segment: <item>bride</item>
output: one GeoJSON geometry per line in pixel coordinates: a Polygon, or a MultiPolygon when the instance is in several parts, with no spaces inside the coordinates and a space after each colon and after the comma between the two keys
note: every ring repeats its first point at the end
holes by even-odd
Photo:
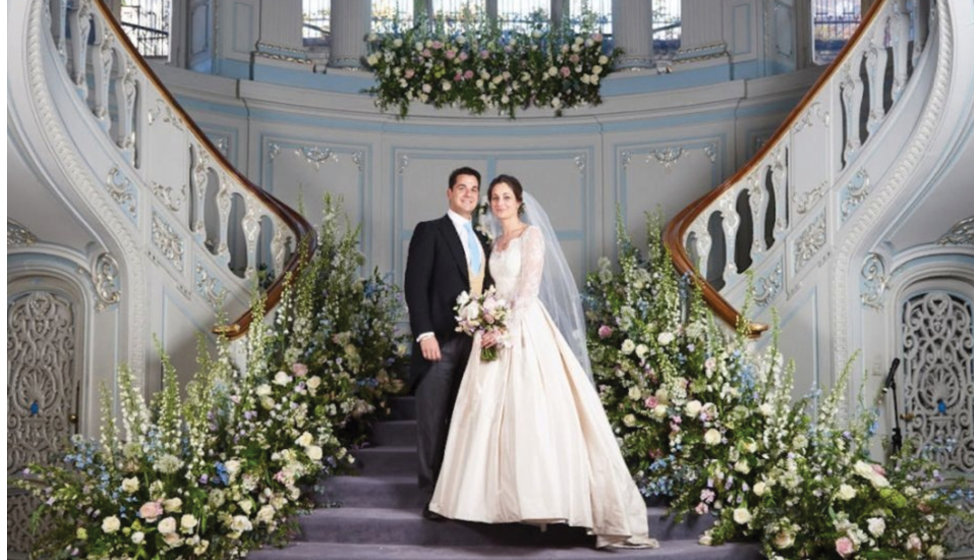
{"type": "Polygon", "coordinates": [[[545,213],[513,176],[500,175],[491,182],[488,194],[497,234],[489,264],[498,294],[510,302],[508,342],[495,361],[481,362],[480,347],[494,343],[477,334],[460,387],[452,416],[443,462],[429,509],[446,517],[485,523],[521,522],[540,525],[557,522],[586,528],[596,536],[596,546],[658,546],[648,535],[647,508],[626,466],[587,369],[584,323],[575,285],[545,213]],[[526,206],[526,222],[518,214],[526,206]]]}

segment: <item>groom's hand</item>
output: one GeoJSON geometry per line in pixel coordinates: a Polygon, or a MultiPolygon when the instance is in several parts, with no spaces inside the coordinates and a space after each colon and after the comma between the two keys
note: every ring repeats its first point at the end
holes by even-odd
{"type": "Polygon", "coordinates": [[[429,336],[420,341],[420,346],[424,359],[431,361],[441,361],[441,353],[439,344],[435,336],[429,336]]]}

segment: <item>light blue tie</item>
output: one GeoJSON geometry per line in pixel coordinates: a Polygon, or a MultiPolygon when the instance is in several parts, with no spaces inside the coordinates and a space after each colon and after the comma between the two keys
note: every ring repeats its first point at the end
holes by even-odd
{"type": "Polygon", "coordinates": [[[468,247],[469,249],[469,265],[472,274],[478,274],[481,267],[481,251],[479,242],[472,227],[471,222],[464,222],[464,229],[466,230],[468,247]]]}

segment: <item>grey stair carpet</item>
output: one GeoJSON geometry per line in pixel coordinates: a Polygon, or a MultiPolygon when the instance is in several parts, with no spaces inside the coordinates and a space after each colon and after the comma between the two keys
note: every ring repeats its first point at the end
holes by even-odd
{"type": "Polygon", "coordinates": [[[594,540],[584,529],[559,525],[548,526],[545,530],[524,524],[488,524],[453,521],[429,521],[420,516],[426,499],[417,487],[415,441],[416,434],[414,398],[401,396],[392,401],[392,418],[375,424],[371,446],[355,452],[359,475],[327,477],[320,481],[316,497],[317,509],[298,519],[300,532],[294,541],[284,548],[267,548],[250,553],[249,560],[384,559],[416,560],[429,559],[523,558],[568,560],[654,558],[685,560],[755,560],[761,557],[758,543],[732,543],[715,547],[699,546],[697,539],[712,523],[710,516],[692,516],[682,522],[675,522],[661,504],[647,509],[650,535],[660,541],[660,548],[651,550],[618,549],[613,551],[594,549],[594,540]]]}

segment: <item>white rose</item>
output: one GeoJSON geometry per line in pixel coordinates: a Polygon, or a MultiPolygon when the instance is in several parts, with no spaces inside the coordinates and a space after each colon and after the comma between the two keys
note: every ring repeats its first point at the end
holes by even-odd
{"type": "Polygon", "coordinates": [[[105,518],[102,523],[101,529],[105,533],[114,533],[119,530],[121,525],[119,518],[113,515],[105,518]]]}
{"type": "Polygon", "coordinates": [[[199,556],[203,555],[207,549],[209,545],[209,541],[202,539],[194,548],[194,553],[199,556]]]}
{"type": "Polygon", "coordinates": [[[607,64],[609,60],[607,56],[605,55],[601,55],[598,60],[601,65],[603,65],[607,64]]]}
{"type": "Polygon", "coordinates": [[[673,333],[667,332],[661,332],[657,338],[659,345],[665,345],[669,344],[674,341],[675,337],[673,333]]]}
{"type": "Polygon", "coordinates": [[[712,445],[718,445],[721,441],[721,434],[717,429],[711,428],[706,432],[704,436],[704,440],[707,444],[712,445]]]}
{"type": "Polygon", "coordinates": [[[667,413],[667,409],[666,405],[662,404],[658,404],[653,410],[654,416],[659,419],[663,419],[667,413]]]}
{"type": "Polygon", "coordinates": [[[778,549],[784,549],[789,547],[793,545],[795,540],[795,536],[791,532],[785,531],[781,531],[775,536],[773,544],[778,549]]]}
{"type": "Polygon", "coordinates": [[[252,501],[247,499],[243,499],[238,502],[238,506],[247,514],[251,512],[253,505],[252,501]]]}
{"type": "Polygon", "coordinates": [[[184,514],[181,518],[180,525],[183,532],[188,533],[192,533],[198,522],[194,515],[190,514],[184,514]]]}
{"type": "Polygon", "coordinates": [[[712,546],[712,539],[710,533],[706,533],[699,537],[698,543],[703,546],[712,546]]]}
{"type": "Polygon", "coordinates": [[[175,517],[169,516],[160,521],[158,525],[158,532],[163,535],[174,533],[176,530],[177,525],[175,517]]]}
{"type": "Polygon", "coordinates": [[[547,72],[549,76],[556,76],[558,73],[558,68],[554,66],[550,66],[547,72]]]}
{"type": "Polygon", "coordinates": [[[230,525],[230,528],[234,531],[238,532],[242,532],[252,530],[252,525],[247,516],[241,515],[237,515],[232,518],[230,525]]]}
{"type": "Polygon", "coordinates": [[[275,375],[273,381],[276,384],[282,386],[288,385],[292,378],[284,371],[280,370],[275,375]]]}
{"type": "Polygon", "coordinates": [[[765,492],[768,486],[762,481],[756,483],[753,487],[753,493],[758,496],[762,496],[765,492]]]}
{"type": "Polygon", "coordinates": [[[752,518],[752,514],[745,508],[736,508],[733,513],[733,518],[736,523],[744,525],[748,523],[752,518]]]}
{"type": "Polygon", "coordinates": [[[139,479],[136,477],[129,478],[124,478],[121,485],[122,490],[127,493],[131,494],[135,492],[139,489],[139,479]]]}
{"type": "Polygon", "coordinates": [[[274,508],[270,505],[266,504],[257,512],[256,517],[256,521],[267,524],[273,520],[275,512],[274,508]]]}
{"type": "Polygon", "coordinates": [[[171,547],[176,547],[183,543],[182,538],[176,533],[172,533],[162,536],[166,544],[171,547]]]}
{"type": "Polygon", "coordinates": [[[697,400],[691,400],[686,403],[685,408],[685,414],[690,418],[695,418],[700,412],[703,406],[701,402],[697,400]]]}
{"type": "Polygon", "coordinates": [[[262,384],[257,387],[255,391],[257,396],[266,396],[271,395],[272,391],[271,386],[267,384],[262,384]]]}
{"type": "Polygon", "coordinates": [[[735,464],[734,469],[738,472],[743,474],[747,474],[750,470],[748,463],[744,460],[740,460],[735,464]]]}
{"type": "Polygon", "coordinates": [[[305,451],[307,455],[311,460],[316,461],[320,461],[323,456],[322,448],[320,446],[312,445],[306,447],[305,451]]]}
{"type": "Polygon", "coordinates": [[[631,414],[626,414],[622,420],[624,425],[628,427],[634,427],[636,423],[635,415],[631,414]]]}
{"type": "Polygon", "coordinates": [[[636,347],[634,342],[629,338],[622,343],[621,348],[621,352],[628,355],[634,351],[636,347]]]}
{"type": "Polygon", "coordinates": [[[846,484],[842,484],[838,490],[837,495],[841,500],[847,501],[852,499],[855,497],[856,493],[855,489],[851,486],[845,483],[846,484]]]}
{"type": "Polygon", "coordinates": [[[945,552],[942,546],[938,545],[931,545],[927,551],[927,556],[932,560],[942,560],[945,556],[945,552]]]}
{"type": "Polygon", "coordinates": [[[443,90],[446,91],[450,91],[452,88],[452,83],[446,80],[443,80],[441,84],[443,90]]]}
{"type": "Polygon", "coordinates": [[[302,447],[307,447],[313,443],[313,436],[309,432],[305,432],[294,442],[298,445],[302,447]]]}
{"type": "Polygon", "coordinates": [[[592,68],[592,73],[598,75],[596,74],[600,74],[602,71],[602,67],[598,65],[594,65],[592,68]]]}
{"type": "Polygon", "coordinates": [[[268,396],[260,397],[260,403],[263,408],[267,410],[270,410],[274,408],[276,403],[274,399],[268,396]]]}
{"type": "Polygon", "coordinates": [[[628,392],[628,396],[633,400],[638,400],[642,397],[642,393],[638,386],[632,386],[628,392]]]}
{"type": "Polygon", "coordinates": [[[142,531],[136,531],[131,534],[131,541],[135,544],[140,544],[144,541],[145,535],[142,531]]]}
{"type": "Polygon", "coordinates": [[[772,405],[768,403],[764,403],[759,407],[759,411],[763,416],[767,417],[771,416],[774,412],[772,405]]]}
{"type": "Polygon", "coordinates": [[[318,376],[312,376],[307,381],[307,387],[312,390],[314,390],[320,386],[322,379],[318,376]]]}
{"type": "Polygon", "coordinates": [[[645,357],[649,352],[649,347],[644,344],[640,344],[636,346],[635,352],[637,356],[641,358],[641,359],[645,357]]]}
{"type": "Polygon", "coordinates": [[[176,497],[164,500],[163,501],[163,505],[164,511],[168,512],[172,512],[179,511],[182,505],[182,501],[180,497],[176,497]]]}
{"type": "Polygon", "coordinates": [[[403,44],[403,39],[399,38],[397,38],[393,41],[393,45],[397,48],[402,46],[403,44]]]}
{"type": "Polygon", "coordinates": [[[868,519],[867,523],[869,532],[876,537],[880,537],[884,533],[886,526],[884,519],[880,517],[875,517],[868,519]]]}

